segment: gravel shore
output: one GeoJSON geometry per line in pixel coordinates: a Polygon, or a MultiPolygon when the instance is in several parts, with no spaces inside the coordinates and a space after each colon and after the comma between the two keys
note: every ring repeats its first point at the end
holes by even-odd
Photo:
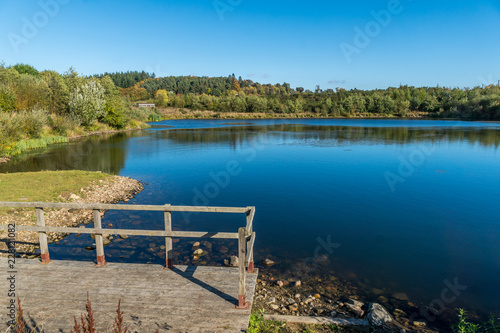
{"type": "MultiPolygon", "coordinates": [[[[111,179],[98,181],[85,188],[81,188],[80,193],[62,193],[59,197],[59,201],[65,203],[100,203],[107,204],[121,202],[126,202],[143,189],[143,184],[136,180],[127,177],[113,176],[111,179]]],[[[84,224],[89,224],[92,220],[92,210],[54,209],[45,211],[45,222],[47,226],[68,227],[74,227],[84,224]]],[[[24,257],[36,257],[35,252],[38,248],[38,234],[33,232],[16,231],[16,249],[17,253],[24,257]]],[[[7,214],[0,216],[0,223],[5,225],[11,223],[15,223],[21,225],[36,225],[36,217],[34,209],[13,209],[7,214]]],[[[6,257],[8,249],[5,241],[6,237],[6,232],[0,232],[0,256],[6,257]]],[[[58,241],[67,235],[58,233],[48,233],[48,242],[54,242],[58,241]]],[[[100,215],[104,215],[103,211],[100,215]]]]}

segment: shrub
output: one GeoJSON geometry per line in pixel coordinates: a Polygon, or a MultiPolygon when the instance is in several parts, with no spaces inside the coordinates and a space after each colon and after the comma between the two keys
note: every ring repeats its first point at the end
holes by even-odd
{"type": "Polygon", "coordinates": [[[22,112],[18,114],[19,120],[22,124],[23,128],[22,132],[26,134],[30,138],[38,138],[41,136],[43,128],[48,122],[48,115],[45,110],[36,108],[32,110],[22,112]]]}
{"type": "Polygon", "coordinates": [[[137,108],[133,107],[134,108],[129,108],[129,110],[127,110],[127,115],[132,119],[142,121],[144,122],[148,120],[149,116],[154,112],[152,110],[148,108],[142,107],[137,108]]]}
{"type": "Polygon", "coordinates": [[[9,86],[5,85],[0,85],[0,111],[5,111],[7,112],[15,110],[17,101],[16,102],[16,97],[14,91],[9,86]]]}
{"type": "Polygon", "coordinates": [[[65,116],[52,115],[48,118],[49,124],[53,130],[56,134],[64,136],[69,134],[74,128],[78,126],[77,121],[74,120],[69,117],[65,116]]]}
{"type": "Polygon", "coordinates": [[[106,102],[104,98],[104,88],[98,83],[94,81],[91,81],[81,87],[77,87],[70,95],[69,102],[69,107],[70,113],[78,119],[82,125],[89,126],[99,118],[105,116],[105,111],[104,109],[106,102]]]}

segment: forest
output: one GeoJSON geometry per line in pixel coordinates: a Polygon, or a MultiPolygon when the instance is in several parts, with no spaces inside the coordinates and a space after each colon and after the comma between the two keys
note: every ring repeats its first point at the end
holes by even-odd
{"type": "MultiPolygon", "coordinates": [[[[329,89],[324,91],[318,88],[313,92],[300,87],[292,89],[288,83],[278,84],[262,84],[237,77],[233,74],[227,77],[199,77],[189,76],[137,79],[134,85],[120,86],[121,94],[130,101],[148,100],[161,107],[185,108],[195,110],[210,110],[220,112],[255,112],[293,114],[308,113],[324,117],[355,117],[361,115],[368,115],[406,117],[413,113],[432,118],[450,118],[470,120],[500,120],[500,87],[492,85],[482,88],[478,87],[465,89],[440,87],[418,87],[404,86],[366,91],[362,90],[329,89]]],[[[126,82],[133,82],[138,72],[116,73],[112,77],[116,85],[126,82]]]]}
{"type": "Polygon", "coordinates": [[[89,133],[144,127],[147,120],[159,120],[162,108],[209,110],[221,113],[266,113],[268,117],[278,114],[284,115],[303,114],[315,117],[406,117],[449,118],[471,120],[500,120],[500,87],[492,85],[481,88],[412,87],[406,86],[373,90],[320,89],[319,85],[314,92],[297,86],[294,90],[289,83],[263,84],[231,75],[224,77],[171,76],[157,78],[154,74],[135,71],[99,74],[91,76],[81,76],[72,68],[62,74],[49,70],[39,71],[26,63],[10,66],[0,63],[0,156],[13,155],[27,149],[42,147],[50,143],[67,141],[68,137],[85,135],[89,133]],[[156,109],[138,108],[134,106],[139,101],[156,103],[156,109]]]}

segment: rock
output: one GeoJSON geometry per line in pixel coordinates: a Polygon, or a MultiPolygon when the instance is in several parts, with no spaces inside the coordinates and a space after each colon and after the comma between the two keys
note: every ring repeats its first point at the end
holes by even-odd
{"type": "Polygon", "coordinates": [[[111,228],[112,226],[113,228],[113,224],[110,223],[106,226],[109,227],[111,228]]]}
{"type": "Polygon", "coordinates": [[[364,316],[364,312],[361,308],[361,307],[348,303],[345,303],[345,306],[347,309],[358,317],[360,318],[364,316]]]}
{"type": "Polygon", "coordinates": [[[217,251],[223,254],[227,253],[229,249],[227,247],[223,246],[220,246],[216,248],[217,251]]]}
{"type": "Polygon", "coordinates": [[[193,245],[193,247],[199,247],[200,246],[200,242],[195,242],[193,245]]]}
{"type": "Polygon", "coordinates": [[[295,287],[301,287],[301,281],[300,280],[298,281],[295,282],[295,287]]]}
{"type": "Polygon", "coordinates": [[[409,301],[409,300],[408,296],[404,293],[395,293],[391,295],[393,296],[392,297],[398,300],[405,301],[409,301]]]}
{"type": "Polygon", "coordinates": [[[356,300],[352,298],[348,298],[347,303],[359,308],[362,308],[364,305],[364,303],[360,301],[356,300]]]}
{"type": "Polygon", "coordinates": [[[263,260],[262,259],[262,264],[265,266],[271,266],[275,264],[275,262],[267,258],[263,260]]]}
{"type": "Polygon", "coordinates": [[[413,321],[412,325],[413,324],[416,328],[417,327],[421,328],[426,326],[426,322],[424,321],[413,321]]]}
{"type": "Polygon", "coordinates": [[[102,238],[103,242],[104,247],[105,246],[111,243],[111,240],[109,238],[105,237],[102,238]]]}
{"type": "Polygon", "coordinates": [[[396,316],[406,316],[406,314],[403,310],[397,309],[395,309],[393,313],[395,317],[396,316]]]}
{"type": "Polygon", "coordinates": [[[368,307],[368,312],[367,317],[369,321],[372,325],[379,326],[381,326],[394,320],[392,318],[385,308],[381,305],[377,303],[370,303],[368,307]]]}
{"type": "Polygon", "coordinates": [[[204,246],[208,249],[211,250],[212,248],[212,243],[211,243],[207,241],[203,241],[202,244],[204,246]]]}
{"type": "Polygon", "coordinates": [[[130,237],[127,235],[120,235],[118,236],[122,239],[127,239],[130,237]]]}
{"type": "Polygon", "coordinates": [[[290,304],[295,304],[296,302],[294,299],[290,298],[289,299],[288,297],[287,302],[290,306],[290,304]]]}
{"type": "Polygon", "coordinates": [[[77,200],[82,199],[77,195],[72,193],[69,198],[71,200],[77,200]]]}
{"type": "Polygon", "coordinates": [[[230,257],[230,259],[225,259],[224,261],[224,265],[228,267],[238,267],[239,265],[239,259],[238,257],[233,255],[233,256],[230,257]]]}
{"type": "Polygon", "coordinates": [[[320,299],[321,297],[321,295],[319,294],[314,294],[313,297],[317,299],[320,299]]]}
{"type": "Polygon", "coordinates": [[[193,254],[195,256],[199,256],[203,254],[203,250],[202,249],[198,249],[194,251],[193,254]]]}
{"type": "Polygon", "coordinates": [[[295,312],[298,311],[298,305],[296,304],[292,304],[288,306],[289,311],[295,312]]]}
{"type": "Polygon", "coordinates": [[[86,245],[85,250],[92,251],[96,249],[95,246],[87,246],[86,245]]]}
{"type": "Polygon", "coordinates": [[[276,298],[274,297],[270,297],[266,302],[266,304],[272,304],[276,302],[276,298]]]}
{"type": "Polygon", "coordinates": [[[166,246],[165,245],[161,245],[160,248],[160,249],[165,250],[166,248],[166,246]]]}
{"type": "Polygon", "coordinates": [[[199,260],[199,257],[198,256],[194,256],[193,259],[193,261],[199,260]]]}
{"type": "Polygon", "coordinates": [[[272,310],[278,310],[279,308],[279,306],[275,304],[271,304],[270,307],[272,310]]]}
{"type": "Polygon", "coordinates": [[[332,310],[330,314],[331,317],[335,317],[337,314],[338,313],[334,310],[332,310]]]}
{"type": "Polygon", "coordinates": [[[379,296],[378,299],[379,301],[385,304],[388,303],[388,299],[387,298],[383,296],[379,296]]]}
{"type": "Polygon", "coordinates": [[[295,298],[300,299],[301,295],[298,293],[296,294],[295,294],[294,298],[295,296],[295,298]]]}
{"type": "Polygon", "coordinates": [[[284,285],[282,281],[277,281],[276,284],[280,287],[282,287],[284,285]]]}

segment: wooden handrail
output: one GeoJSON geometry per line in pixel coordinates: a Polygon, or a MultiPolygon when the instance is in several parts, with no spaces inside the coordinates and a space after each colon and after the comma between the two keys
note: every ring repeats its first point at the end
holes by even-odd
{"type": "MultiPolygon", "coordinates": [[[[46,232],[62,233],[91,234],[95,235],[97,266],[105,266],[105,260],[103,238],[102,234],[113,234],[133,236],[158,236],[165,237],[166,253],[166,268],[173,268],[173,256],[172,252],[173,246],[172,237],[181,238],[203,238],[238,239],[239,274],[238,309],[249,308],[246,301],[245,282],[246,267],[250,273],[254,272],[253,250],[255,239],[255,232],[253,232],[253,222],[255,214],[255,207],[212,207],[190,206],[152,205],[132,205],[64,203],[26,202],[0,202],[0,207],[36,208],[37,226],[16,225],[16,229],[22,231],[38,232],[42,264],[50,263],[50,259],[46,232]],[[238,228],[238,233],[216,232],[172,231],[172,223],[171,212],[194,212],[217,213],[246,213],[246,227],[238,228]],[[165,230],[160,230],[103,229],[101,223],[101,212],[104,210],[154,211],[163,211],[165,230]],[[45,226],[44,209],[81,209],[93,211],[94,228],[59,227],[45,226]]],[[[0,231],[8,230],[8,225],[0,225],[0,231]]]]}
{"type": "Polygon", "coordinates": [[[101,204],[68,203],[57,203],[35,202],[0,202],[0,207],[10,207],[33,208],[44,208],[67,209],[81,209],[92,210],[96,209],[101,210],[121,210],[144,211],[158,211],[181,212],[195,212],[218,213],[246,213],[253,207],[214,207],[192,206],[149,205],[101,204]]]}

